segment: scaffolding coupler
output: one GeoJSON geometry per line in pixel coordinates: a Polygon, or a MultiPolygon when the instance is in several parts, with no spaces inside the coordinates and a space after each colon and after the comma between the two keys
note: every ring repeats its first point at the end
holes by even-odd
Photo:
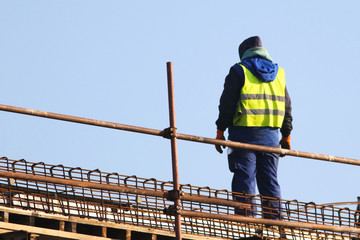
{"type": "Polygon", "coordinates": [[[177,199],[181,199],[179,198],[185,194],[182,191],[178,190],[171,190],[166,193],[166,198],[170,201],[175,201],[177,199]]]}
{"type": "Polygon", "coordinates": [[[163,212],[164,214],[173,216],[177,214],[179,214],[179,213],[181,209],[181,207],[180,206],[176,207],[175,205],[171,205],[167,208],[164,208],[163,212]]]}
{"type": "Polygon", "coordinates": [[[168,127],[170,128],[165,128],[161,133],[161,135],[165,138],[169,139],[174,138],[176,134],[176,129],[178,128],[168,127]]]}

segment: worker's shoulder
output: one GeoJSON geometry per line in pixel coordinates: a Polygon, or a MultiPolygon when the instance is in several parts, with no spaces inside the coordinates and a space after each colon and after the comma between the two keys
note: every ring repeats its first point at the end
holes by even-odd
{"type": "Polygon", "coordinates": [[[235,74],[239,77],[243,78],[244,74],[243,67],[242,69],[241,63],[237,63],[235,64],[231,67],[230,72],[233,71],[234,71],[235,74]]]}

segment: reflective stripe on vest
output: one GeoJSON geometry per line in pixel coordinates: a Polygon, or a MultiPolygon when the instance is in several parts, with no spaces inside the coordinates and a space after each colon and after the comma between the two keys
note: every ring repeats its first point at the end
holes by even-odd
{"type": "Polygon", "coordinates": [[[264,82],[255,77],[247,68],[240,64],[239,64],[243,69],[245,80],[244,85],[241,90],[240,100],[233,121],[234,126],[259,127],[276,127],[281,128],[284,119],[285,111],[285,74],[283,69],[279,67],[277,75],[274,81],[270,82],[264,82]]]}

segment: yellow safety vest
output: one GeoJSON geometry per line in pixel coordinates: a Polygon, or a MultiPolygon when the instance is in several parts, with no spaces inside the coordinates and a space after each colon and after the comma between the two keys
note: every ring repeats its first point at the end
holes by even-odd
{"type": "Polygon", "coordinates": [[[241,90],[240,99],[233,121],[233,126],[258,127],[276,127],[281,128],[284,119],[285,111],[285,74],[283,69],[279,67],[277,75],[274,81],[268,82],[264,82],[253,75],[247,68],[240,64],[239,64],[243,69],[245,80],[244,85],[241,90]]]}

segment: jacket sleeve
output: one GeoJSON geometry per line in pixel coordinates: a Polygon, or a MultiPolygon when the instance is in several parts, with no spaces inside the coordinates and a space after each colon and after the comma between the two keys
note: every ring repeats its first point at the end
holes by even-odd
{"type": "Polygon", "coordinates": [[[225,78],[224,88],[221,97],[220,96],[219,113],[218,118],[216,122],[217,128],[219,130],[225,131],[228,127],[232,125],[233,121],[234,114],[240,98],[240,91],[244,84],[244,74],[242,68],[235,65],[230,68],[229,74],[225,78]]]}
{"type": "Polygon", "coordinates": [[[292,121],[293,120],[291,112],[292,110],[291,104],[291,100],[289,94],[287,90],[287,88],[285,88],[285,115],[284,120],[282,126],[280,130],[281,134],[285,137],[289,136],[293,128],[292,121]]]}

